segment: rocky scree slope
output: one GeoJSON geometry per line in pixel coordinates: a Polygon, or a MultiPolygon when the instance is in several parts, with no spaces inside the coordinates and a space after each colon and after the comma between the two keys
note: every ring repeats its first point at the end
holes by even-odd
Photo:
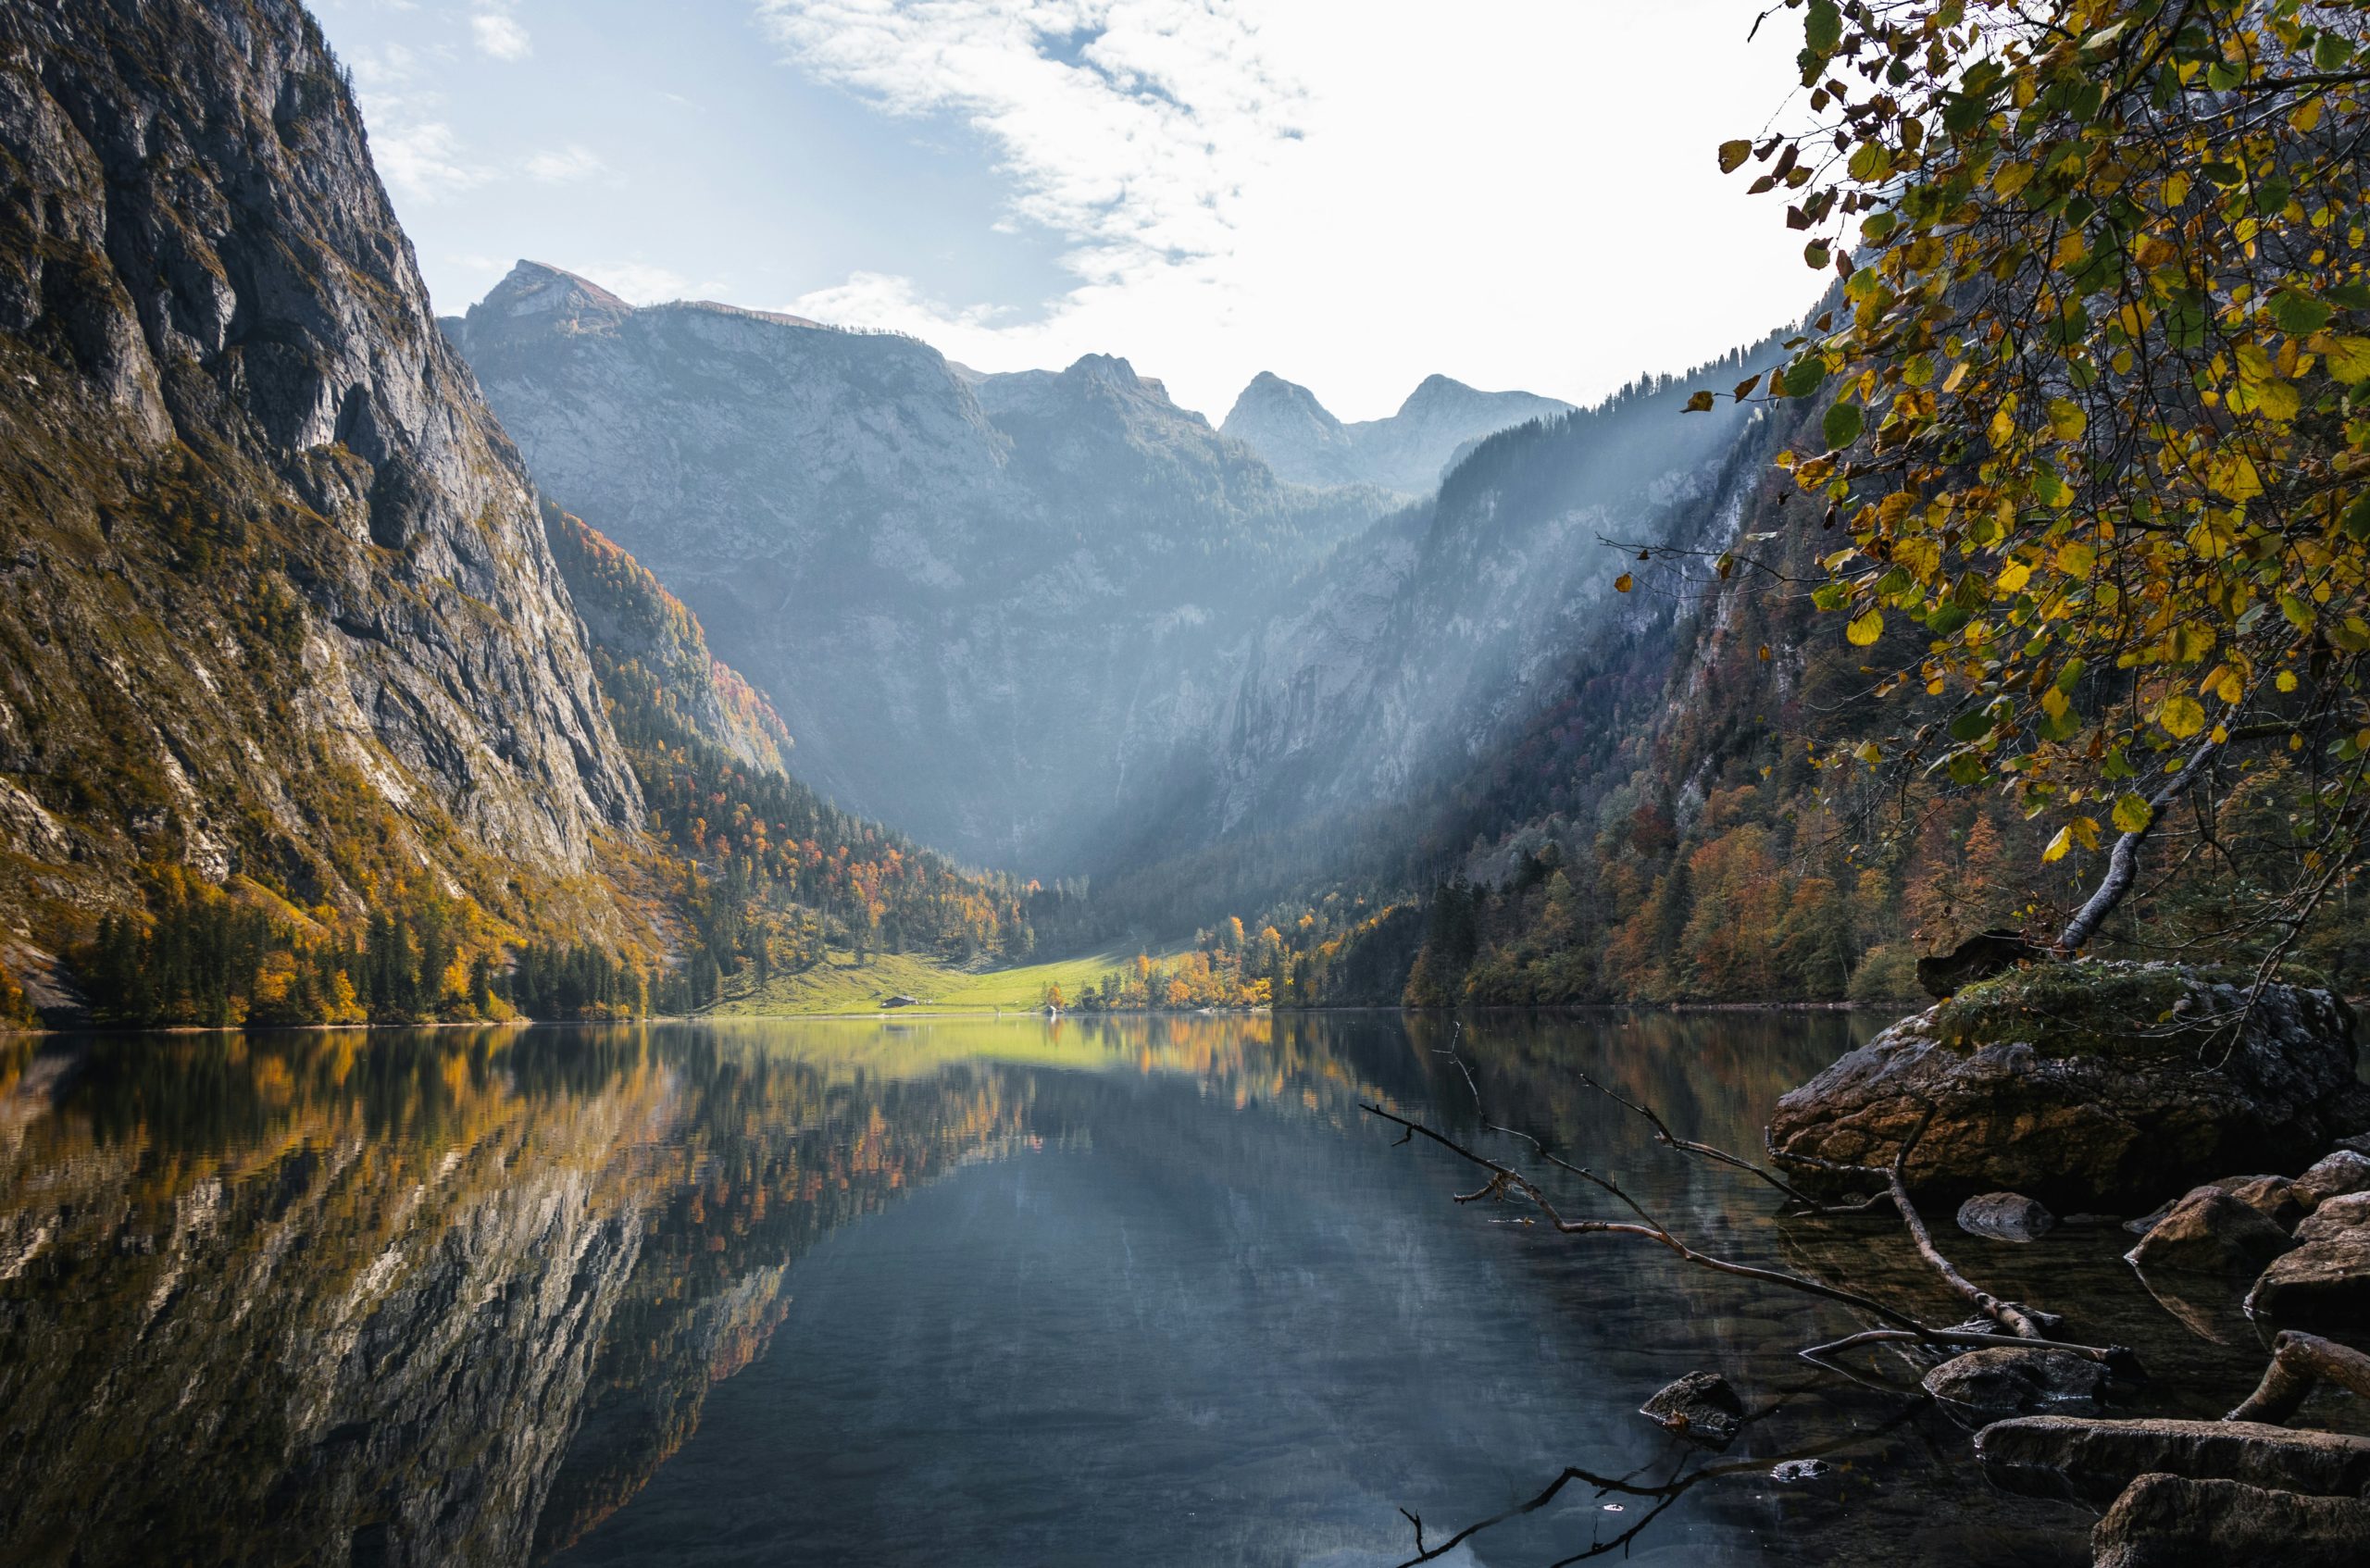
{"type": "Polygon", "coordinates": [[[1285,579],[1377,516],[1385,500],[1369,490],[1319,493],[1289,484],[1122,360],[1091,355],[1063,371],[983,377],[904,337],[825,329],[794,317],[696,303],[635,308],[571,274],[524,262],[463,318],[445,320],[545,492],[631,553],[699,616],[717,652],[763,691],[799,739],[801,774],[845,804],[972,859],[1054,869],[1080,813],[1100,813],[1124,786],[1127,760],[1109,737],[1149,728],[1166,740],[1168,692],[1156,674],[1249,620],[1262,588],[1285,579]]]}
{"type": "Polygon", "coordinates": [[[1575,411],[1570,404],[1522,392],[1484,392],[1445,376],[1432,375],[1417,386],[1396,413],[1385,418],[1343,424],[1306,389],[1264,370],[1244,388],[1221,426],[1222,432],[1254,448],[1281,478],[1311,486],[1370,484],[1413,495],[1429,494],[1442,480],[1448,469],[1480,441],[1501,430],[1533,420],[1548,420],[1575,411]]]}
{"type": "Polygon", "coordinates": [[[414,259],[372,168],[354,102],[313,21],[291,0],[94,1],[0,6],[0,439],[10,457],[0,486],[0,898],[17,927],[123,899],[137,862],[181,860],[218,879],[244,873],[300,901],[358,902],[368,889],[426,875],[518,916],[533,896],[574,888],[573,908],[605,921],[613,906],[593,874],[602,836],[638,822],[638,788],[605,720],[578,623],[544,542],[522,467],[434,323],[414,259]]]}

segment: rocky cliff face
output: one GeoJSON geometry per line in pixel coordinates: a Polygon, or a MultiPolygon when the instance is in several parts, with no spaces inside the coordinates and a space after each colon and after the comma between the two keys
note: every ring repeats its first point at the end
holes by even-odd
{"type": "Polygon", "coordinates": [[[504,906],[592,870],[600,835],[638,820],[639,792],[606,726],[568,597],[545,546],[523,468],[432,319],[413,256],[374,174],[351,96],[311,20],[293,0],[95,1],[0,8],[0,439],[10,457],[0,485],[0,828],[9,851],[0,895],[14,921],[116,898],[139,860],[182,860],[218,878],[246,872],[304,902],[352,899],[365,883],[430,875],[504,906]]]}
{"type": "Polygon", "coordinates": [[[1391,417],[1345,425],[1326,410],[1308,389],[1263,371],[1241,393],[1222,426],[1222,431],[1254,448],[1279,476],[1294,482],[1316,486],[1366,483],[1414,495],[1428,495],[1444,478],[1446,469],[1482,439],[1513,426],[1572,412],[1572,404],[1522,392],[1485,392],[1439,374],[1427,378],[1391,417]]]}
{"type": "Polygon", "coordinates": [[[1092,355],[1062,371],[980,377],[905,337],[824,330],[791,317],[697,304],[633,309],[579,278],[525,262],[461,320],[447,322],[546,493],[629,550],[698,615],[716,651],[764,691],[799,740],[799,773],[848,805],[971,858],[1058,870],[1082,816],[1100,816],[1129,786],[1126,737],[1147,728],[1167,740],[1176,671],[1203,666],[1204,648],[1254,622],[1253,603],[1375,516],[1382,500],[1368,490],[1319,494],[1288,484],[1120,359],[1092,355]]]}

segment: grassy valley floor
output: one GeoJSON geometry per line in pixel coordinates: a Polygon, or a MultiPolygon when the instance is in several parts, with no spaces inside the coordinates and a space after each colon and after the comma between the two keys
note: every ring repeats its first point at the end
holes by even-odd
{"type": "MultiPolygon", "coordinates": [[[[1058,986],[1066,998],[1073,998],[1111,972],[1129,968],[1138,952],[1118,950],[1018,966],[968,969],[919,954],[874,953],[859,965],[851,952],[835,949],[818,964],[799,974],[777,974],[760,987],[745,974],[730,978],[713,1013],[719,1015],[805,1015],[877,1013],[892,995],[915,998],[916,1005],[899,1011],[987,1014],[1034,1010],[1042,1006],[1047,985],[1058,986]]],[[[1183,950],[1170,949],[1151,955],[1157,962],[1183,950]]]]}

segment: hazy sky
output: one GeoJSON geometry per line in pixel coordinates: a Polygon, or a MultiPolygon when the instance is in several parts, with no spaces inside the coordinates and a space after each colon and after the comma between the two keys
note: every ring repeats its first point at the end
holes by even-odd
{"type": "Polygon", "coordinates": [[[1705,0],[314,0],[332,46],[352,69],[378,162],[442,312],[462,311],[523,255],[575,270],[637,302],[695,296],[911,332],[984,370],[1065,365],[1086,351],[1121,354],[1215,420],[1261,368],[1306,384],[1345,419],[1387,414],[1428,373],[1588,402],[1642,371],[1684,369],[1798,314],[1819,292],[1777,205],[1715,170],[1716,143],[1757,131],[1788,102],[1799,14],[1780,11],[1748,46],[1755,4],[1705,0]]]}

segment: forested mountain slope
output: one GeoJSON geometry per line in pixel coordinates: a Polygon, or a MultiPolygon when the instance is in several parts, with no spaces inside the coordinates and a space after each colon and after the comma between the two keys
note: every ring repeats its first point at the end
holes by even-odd
{"type": "Polygon", "coordinates": [[[650,829],[669,852],[689,946],[660,1000],[676,1011],[713,1002],[727,977],[744,972],[758,986],[775,973],[801,971],[826,961],[830,950],[925,952],[953,962],[1029,955],[1040,940],[1075,937],[1082,917],[1078,892],[968,870],[891,829],[837,808],[786,769],[793,740],[766,698],[710,653],[700,620],[629,554],[581,521],[545,502],[543,514],[552,550],[591,633],[592,659],[610,719],[642,785],[650,829]]]}
{"type": "Polygon", "coordinates": [[[476,896],[508,918],[563,917],[579,929],[621,937],[626,923],[596,871],[603,837],[635,830],[642,795],[602,710],[590,663],[516,455],[433,322],[413,255],[369,163],[359,117],[313,22],[293,0],[0,6],[0,902],[19,939],[131,899],[141,864],[178,865],[212,882],[242,877],[296,903],[354,908],[407,884],[476,896]]]}
{"type": "Polygon", "coordinates": [[[804,774],[843,803],[972,858],[1058,866],[1080,815],[1099,815],[1125,778],[1127,736],[1175,739],[1164,671],[1199,664],[1195,650],[1246,624],[1259,587],[1289,577],[1378,514],[1379,493],[1291,487],[1121,360],[1091,355],[1063,371],[980,377],[908,338],[827,330],[792,318],[694,303],[634,309],[572,275],[524,262],[463,319],[447,322],[546,492],[635,554],[699,615],[720,653],[767,694],[799,738],[804,774]]]}

